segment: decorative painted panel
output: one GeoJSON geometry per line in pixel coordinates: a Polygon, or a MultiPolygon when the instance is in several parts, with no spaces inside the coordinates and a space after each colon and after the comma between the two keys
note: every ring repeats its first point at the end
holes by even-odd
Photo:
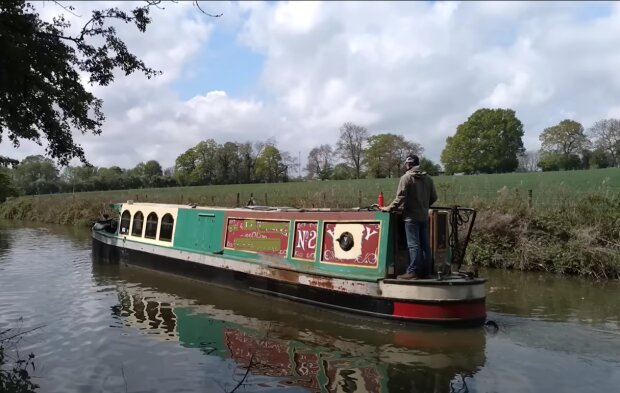
{"type": "Polygon", "coordinates": [[[320,362],[321,360],[318,354],[312,352],[301,350],[296,350],[293,356],[293,360],[296,374],[301,377],[296,381],[297,385],[311,389],[314,391],[319,391],[319,386],[318,377],[321,370],[320,362]]]}
{"type": "Polygon", "coordinates": [[[224,330],[225,342],[230,352],[231,356],[237,364],[243,367],[252,367],[252,372],[259,375],[276,376],[284,377],[291,374],[291,369],[290,359],[287,342],[275,339],[266,338],[261,340],[251,334],[246,333],[236,329],[228,328],[224,330]]]}
{"type": "Polygon", "coordinates": [[[356,386],[359,391],[371,393],[378,393],[382,391],[380,380],[380,376],[377,369],[371,366],[361,367],[357,366],[354,361],[346,359],[330,359],[325,361],[326,365],[325,373],[328,380],[327,384],[327,391],[338,391],[339,386],[346,386],[348,382],[352,380],[356,381],[356,386]]]}
{"type": "Polygon", "coordinates": [[[248,251],[267,254],[272,254],[286,256],[289,236],[289,221],[277,221],[233,218],[229,218],[226,233],[226,248],[244,251],[248,251]]]}
{"type": "Polygon", "coordinates": [[[376,222],[360,222],[356,223],[324,223],[322,254],[321,262],[326,263],[371,268],[376,268],[378,265],[378,260],[380,236],[380,223],[376,222]]]}
{"type": "Polygon", "coordinates": [[[292,258],[310,261],[314,261],[315,259],[317,242],[318,224],[317,222],[295,222],[295,232],[293,254],[292,258]]]}

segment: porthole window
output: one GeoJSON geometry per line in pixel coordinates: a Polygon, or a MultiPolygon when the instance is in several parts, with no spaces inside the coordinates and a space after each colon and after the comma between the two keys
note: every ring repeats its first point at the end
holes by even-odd
{"type": "Polygon", "coordinates": [[[142,212],[138,211],[134,216],[133,220],[132,233],[131,231],[132,236],[142,236],[143,223],[144,219],[142,212]]]}
{"type": "Polygon", "coordinates": [[[121,234],[128,234],[131,220],[131,213],[127,210],[125,210],[122,214],[121,218],[120,233],[121,234]]]}
{"type": "Polygon", "coordinates": [[[156,213],[153,212],[148,215],[146,225],[145,234],[145,238],[155,239],[157,234],[158,217],[156,213]]]}
{"type": "Polygon", "coordinates": [[[174,224],[174,220],[171,214],[165,214],[162,218],[161,226],[160,231],[159,240],[164,241],[168,241],[169,243],[172,239],[172,236],[174,224]]]}

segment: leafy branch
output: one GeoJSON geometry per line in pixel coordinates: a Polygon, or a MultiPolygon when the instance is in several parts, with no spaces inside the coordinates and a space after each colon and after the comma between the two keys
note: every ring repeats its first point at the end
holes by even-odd
{"type": "MultiPolygon", "coordinates": [[[[118,21],[135,25],[140,32],[145,32],[151,21],[150,12],[152,7],[163,8],[160,1],[148,1],[130,11],[125,11],[115,7],[92,11],[90,17],[75,36],[67,33],[72,24],[62,13],[49,22],[42,20],[33,5],[23,0],[5,0],[0,3],[0,95],[0,143],[4,133],[16,149],[22,140],[29,140],[41,145],[43,139],[47,140],[46,154],[65,167],[74,157],[87,164],[83,148],[73,139],[73,131],[100,135],[105,117],[102,111],[102,100],[96,97],[82,85],[82,76],[92,85],[106,86],[114,81],[114,71],[120,69],[126,75],[141,71],[148,79],[163,73],[148,66],[129,50],[110,21],[118,21]]],[[[73,6],[53,1],[66,12],[78,17],[73,6]]],[[[198,1],[193,4],[204,14],[214,18],[223,15],[204,12],[198,1]]]]}
{"type": "Polygon", "coordinates": [[[36,369],[34,361],[35,355],[31,352],[25,360],[20,358],[19,351],[15,350],[16,356],[11,367],[7,369],[5,366],[7,363],[7,357],[5,350],[8,343],[19,341],[23,336],[41,328],[45,326],[39,326],[34,328],[7,336],[12,329],[6,329],[0,332],[0,392],[30,393],[34,393],[39,386],[32,382],[30,372],[35,372],[36,369]]]}

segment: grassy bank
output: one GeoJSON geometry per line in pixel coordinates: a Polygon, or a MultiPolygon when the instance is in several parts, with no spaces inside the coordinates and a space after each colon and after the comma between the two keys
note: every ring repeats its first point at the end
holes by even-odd
{"type": "MultiPolygon", "coordinates": [[[[468,259],[469,264],[524,270],[540,270],[601,278],[620,278],[620,168],[597,170],[560,172],[463,176],[440,176],[435,178],[439,199],[437,205],[465,205],[477,208],[480,212],[474,232],[468,259]]],[[[16,198],[0,205],[0,218],[77,225],[89,225],[106,210],[109,203],[128,200],[185,204],[194,203],[207,206],[236,206],[238,201],[243,206],[252,196],[257,204],[300,207],[344,207],[367,206],[375,202],[380,190],[384,193],[386,202],[390,201],[396,190],[398,179],[365,179],[361,180],[216,186],[129,190],[36,196],[16,198]]]]}

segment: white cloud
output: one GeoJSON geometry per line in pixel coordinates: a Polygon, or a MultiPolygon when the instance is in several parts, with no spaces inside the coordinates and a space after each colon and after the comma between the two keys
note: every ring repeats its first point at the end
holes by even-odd
{"type": "Polygon", "coordinates": [[[372,132],[395,132],[422,144],[429,158],[437,161],[446,139],[475,110],[483,106],[510,107],[524,123],[526,148],[539,148],[538,133],[568,116],[589,127],[597,119],[618,115],[620,91],[620,53],[616,45],[620,32],[620,4],[496,2],[368,2],[206,3],[212,13],[224,12],[224,18],[211,19],[195,11],[189,2],[166,6],[166,11],[157,12],[145,35],[128,25],[118,30],[148,65],[164,70],[165,76],[149,80],[139,75],[118,78],[112,86],[93,89],[105,101],[106,123],[103,136],[78,136],[94,164],[130,166],[147,159],[157,159],[165,166],[172,165],[176,156],[203,139],[214,138],[219,142],[276,139],[282,148],[302,157],[314,146],[325,143],[336,143],[339,125],[349,120],[369,127],[372,132]],[[194,70],[187,69],[188,62],[200,55],[215,29],[239,32],[238,42],[265,57],[260,79],[262,98],[233,96],[196,83],[194,98],[180,99],[172,83],[194,70]],[[609,7],[610,13],[590,14],[586,12],[592,7],[609,7]]]}
{"type": "Polygon", "coordinates": [[[590,3],[451,3],[373,3],[329,2],[313,4],[309,13],[292,2],[258,7],[252,10],[241,34],[242,42],[267,56],[262,82],[279,100],[280,110],[293,115],[307,133],[314,136],[308,147],[327,141],[335,142],[338,126],[347,120],[367,125],[373,132],[390,131],[400,133],[422,144],[431,158],[437,160],[447,137],[477,108],[485,106],[513,108],[524,123],[526,148],[538,148],[538,133],[568,115],[588,125],[609,113],[620,95],[617,41],[620,31],[620,8],[614,5],[610,16],[582,17],[590,3]]]}

